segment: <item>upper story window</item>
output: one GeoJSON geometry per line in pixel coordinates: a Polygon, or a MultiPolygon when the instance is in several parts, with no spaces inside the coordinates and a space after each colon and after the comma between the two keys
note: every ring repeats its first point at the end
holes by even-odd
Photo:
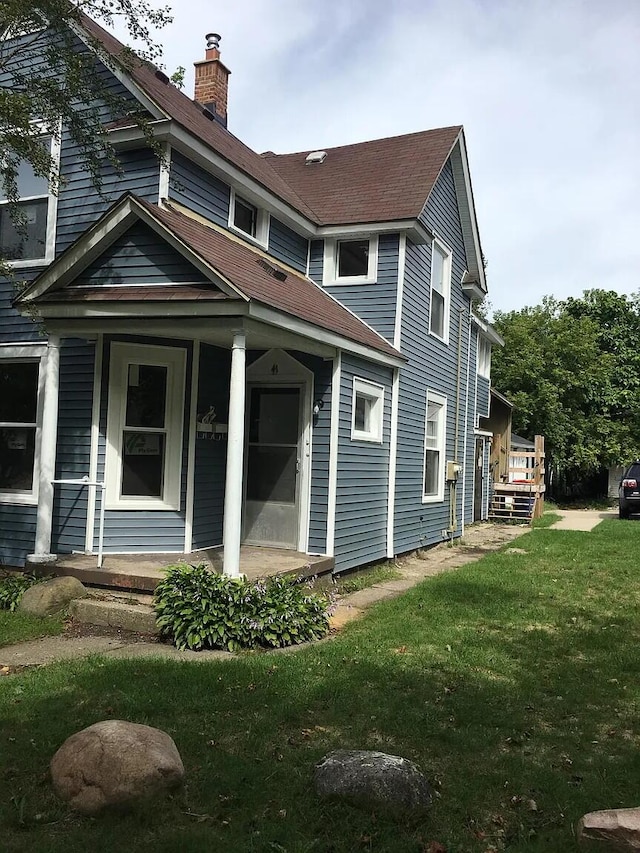
{"type": "Polygon", "coordinates": [[[31,503],[37,500],[37,449],[40,414],[40,358],[0,359],[0,502],[31,503]]]}
{"type": "Polygon", "coordinates": [[[477,371],[480,376],[490,379],[491,371],[491,343],[485,338],[480,335],[478,339],[477,360],[477,371]]]}
{"type": "Polygon", "coordinates": [[[353,379],[352,426],[351,439],[381,443],[383,438],[383,421],[384,387],[363,379],[355,378],[353,379]]]}
{"type": "MultiPolygon", "coordinates": [[[[49,179],[36,175],[29,161],[21,161],[17,168],[16,180],[19,199],[17,210],[23,222],[13,222],[5,184],[0,178],[0,255],[14,266],[26,266],[51,262],[55,253],[55,234],[56,196],[49,191],[49,179]]],[[[57,160],[59,145],[51,136],[43,136],[42,143],[50,149],[53,158],[57,160]]]]}
{"type": "Polygon", "coordinates": [[[324,271],[324,284],[375,283],[377,275],[377,258],[378,244],[377,237],[363,237],[355,239],[343,239],[333,240],[327,239],[325,243],[324,271]]]}
{"type": "Polygon", "coordinates": [[[429,330],[434,335],[448,343],[449,329],[449,314],[451,271],[451,253],[441,244],[434,240],[432,247],[429,330]]]}
{"type": "Polygon", "coordinates": [[[268,240],[268,232],[269,222],[268,213],[237,194],[232,190],[231,192],[229,222],[230,227],[266,247],[268,240]]]}
{"type": "Polygon", "coordinates": [[[426,404],[425,439],[423,488],[423,503],[442,501],[444,497],[445,432],[446,420],[446,398],[428,390],[426,404]]]}

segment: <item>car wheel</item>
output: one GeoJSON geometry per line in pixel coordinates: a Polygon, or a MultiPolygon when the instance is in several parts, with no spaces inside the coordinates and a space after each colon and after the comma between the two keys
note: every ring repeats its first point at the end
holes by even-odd
{"type": "Polygon", "coordinates": [[[619,507],[619,519],[629,519],[629,509],[625,508],[619,507]]]}

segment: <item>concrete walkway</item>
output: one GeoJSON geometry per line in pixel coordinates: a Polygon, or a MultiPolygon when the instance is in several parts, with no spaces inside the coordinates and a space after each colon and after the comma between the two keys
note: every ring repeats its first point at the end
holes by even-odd
{"type": "Polygon", "coordinates": [[[589,532],[603,520],[617,518],[617,510],[607,510],[603,511],[595,510],[558,510],[558,513],[562,515],[562,519],[551,525],[549,529],[582,531],[589,532]]]}
{"type": "MultiPolygon", "coordinates": [[[[398,596],[423,580],[445,571],[452,570],[497,550],[531,529],[527,526],[479,523],[467,528],[462,544],[442,544],[397,560],[396,565],[400,574],[399,578],[383,582],[351,594],[340,597],[336,610],[330,620],[332,630],[338,630],[347,623],[360,617],[368,607],[380,601],[398,596]]],[[[76,659],[92,655],[101,655],[110,658],[130,658],[149,657],[200,662],[232,659],[233,655],[223,651],[178,651],[174,646],[158,643],[137,641],[134,636],[119,635],[116,631],[113,636],[47,637],[11,646],[0,648],[0,671],[3,667],[10,671],[18,667],[46,665],[57,661],[76,659]]],[[[295,651],[299,646],[273,651],[295,651]]]]}

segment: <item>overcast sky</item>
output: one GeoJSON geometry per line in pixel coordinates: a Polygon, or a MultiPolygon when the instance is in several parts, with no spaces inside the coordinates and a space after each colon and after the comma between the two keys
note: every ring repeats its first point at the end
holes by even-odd
{"type": "Polygon", "coordinates": [[[187,67],[185,91],[193,95],[193,61],[204,58],[206,32],[222,33],[221,56],[230,69],[229,129],[256,150],[282,153],[332,146],[454,124],[464,124],[483,250],[488,262],[489,297],[494,310],[510,310],[539,303],[545,294],[563,298],[596,286],[630,294],[640,287],[640,0],[324,0],[185,0],[173,4],[174,21],[158,34],[168,71],[180,65],[187,67]]]}

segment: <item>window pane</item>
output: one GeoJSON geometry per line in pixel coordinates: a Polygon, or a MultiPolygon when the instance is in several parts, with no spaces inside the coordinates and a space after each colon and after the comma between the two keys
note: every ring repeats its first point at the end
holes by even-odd
{"type": "Polygon", "coordinates": [[[300,391],[296,389],[252,388],[251,395],[249,442],[268,444],[293,444],[297,445],[299,428],[299,413],[300,391]]]}
{"type": "Polygon", "coordinates": [[[121,496],[126,497],[133,496],[162,497],[165,447],[165,434],[156,433],[125,431],[123,435],[123,459],[121,496]]]}
{"type": "Polygon", "coordinates": [[[444,319],[445,301],[443,296],[432,289],[431,296],[431,305],[430,328],[431,332],[441,337],[444,337],[444,319]]]}
{"type": "Polygon", "coordinates": [[[370,428],[370,419],[371,401],[363,395],[356,394],[354,424],[355,429],[362,432],[367,432],[370,428]]]}
{"type": "Polygon", "coordinates": [[[128,368],[128,381],[126,415],[125,425],[132,427],[161,428],[165,426],[165,417],[167,382],[167,368],[162,366],[155,366],[140,364],[130,364],[128,368]]]}
{"type": "Polygon", "coordinates": [[[272,501],[295,504],[297,447],[260,447],[254,446],[249,448],[247,484],[247,499],[253,501],[272,501]]]}
{"type": "Polygon", "coordinates": [[[0,422],[19,423],[36,423],[39,362],[0,362],[0,422]]]}
{"type": "Polygon", "coordinates": [[[237,197],[235,198],[234,218],[234,226],[252,236],[256,236],[257,210],[254,206],[237,197]]]}
{"type": "Polygon", "coordinates": [[[33,487],[33,477],[35,450],[35,427],[10,428],[4,427],[0,429],[0,489],[5,489],[31,491],[33,487]]]}
{"type": "Polygon", "coordinates": [[[431,287],[440,294],[444,294],[444,257],[437,247],[434,246],[433,253],[431,287]]]}
{"type": "Polygon", "coordinates": [[[366,277],[368,273],[369,240],[355,240],[353,241],[342,241],[338,243],[338,277],[344,277],[359,276],[366,277]]]}
{"type": "MultiPolygon", "coordinates": [[[[26,161],[22,161],[18,164],[16,179],[19,197],[48,196],[48,179],[38,176],[36,176],[30,163],[26,161]]],[[[3,181],[0,180],[0,201],[4,201],[7,197],[3,181]]],[[[42,139],[43,145],[50,151],[51,142],[50,138],[46,137],[42,139]]]]}
{"type": "Polygon", "coordinates": [[[48,199],[38,201],[21,203],[19,207],[25,218],[24,227],[20,226],[20,232],[16,227],[11,219],[7,205],[0,206],[0,253],[8,260],[24,260],[44,258],[46,254],[48,199]]]}
{"type": "Polygon", "coordinates": [[[425,456],[425,472],[424,495],[437,495],[439,491],[438,485],[440,452],[437,450],[427,450],[425,456]]]}

